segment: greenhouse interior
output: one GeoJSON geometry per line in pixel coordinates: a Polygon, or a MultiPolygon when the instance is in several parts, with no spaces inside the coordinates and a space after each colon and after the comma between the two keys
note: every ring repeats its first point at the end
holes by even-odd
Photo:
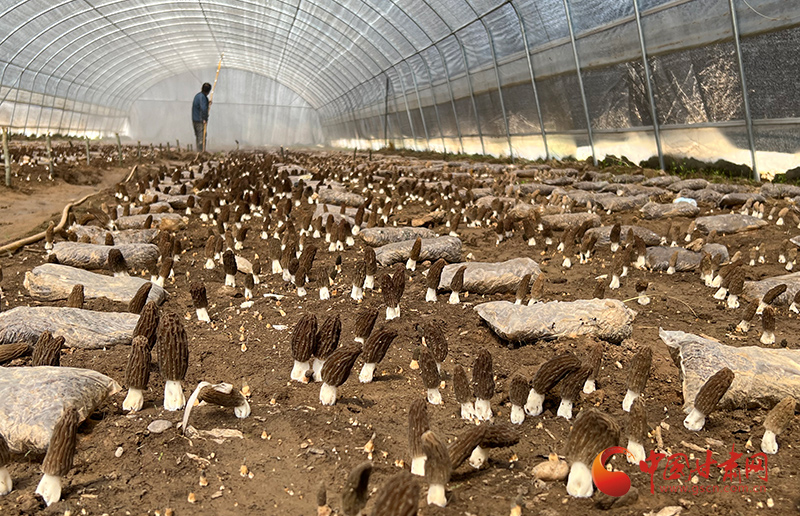
{"type": "Polygon", "coordinates": [[[568,514],[646,516],[790,515],[800,512],[800,271],[800,56],[800,0],[0,0],[0,515],[79,515],[556,516],[568,514]]]}

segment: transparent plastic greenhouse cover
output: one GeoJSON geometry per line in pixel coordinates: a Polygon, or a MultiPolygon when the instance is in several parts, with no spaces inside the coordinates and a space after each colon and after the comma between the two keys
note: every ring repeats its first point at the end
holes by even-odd
{"type": "Polygon", "coordinates": [[[797,166],[800,153],[800,83],[795,79],[800,66],[800,3],[783,0],[274,0],[5,0],[0,5],[0,124],[16,132],[101,136],[117,132],[142,141],[193,140],[189,113],[191,100],[202,82],[211,82],[220,57],[224,55],[209,126],[210,147],[317,144],[364,148],[388,145],[453,152],[481,152],[527,158],[625,156],[635,161],[666,155],[727,160],[753,167],[767,175],[797,166]]]}

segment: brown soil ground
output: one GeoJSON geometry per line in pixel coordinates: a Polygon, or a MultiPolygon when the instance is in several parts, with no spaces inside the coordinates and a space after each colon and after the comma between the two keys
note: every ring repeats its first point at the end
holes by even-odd
{"type": "MultiPolygon", "coordinates": [[[[432,427],[449,441],[466,429],[453,394],[450,375],[456,363],[470,369],[479,349],[492,352],[498,389],[492,403],[497,421],[509,421],[508,384],[515,373],[531,377],[541,363],[566,349],[586,357],[585,340],[542,341],[513,349],[484,325],[471,307],[486,300],[513,299],[513,295],[469,296],[459,305],[424,302],[426,262],[410,275],[402,302],[402,317],[387,324],[400,332],[370,385],[357,382],[360,360],[333,408],[319,405],[319,386],[291,382],[290,331],[303,313],[312,312],[321,320],[337,313],[343,322],[342,342],[352,341],[356,304],[349,296],[349,274],[340,275],[330,301],[320,301],[315,287],[301,299],[279,277],[263,273],[254,307],[240,310],[242,288],[235,299],[217,293],[225,278],[221,269],[203,270],[203,249],[208,227],[195,219],[182,234],[185,252],[175,266],[175,278],[166,285],[170,297],[162,309],[183,315],[190,340],[190,364],[184,387],[188,394],[200,380],[249,385],[252,416],[237,420],[229,410],[207,406],[194,408],[191,424],[199,430],[222,428],[240,430],[244,439],[187,439],[173,428],[161,434],[149,434],[147,425],[158,418],[178,423],[183,415],[162,410],[164,383],[154,364],[144,410],[129,416],[120,410],[126,391],[113,396],[81,426],[74,466],[64,482],[63,500],[47,509],[33,493],[40,478],[40,457],[20,456],[9,467],[15,490],[0,500],[0,514],[132,514],[163,514],[169,508],[179,515],[315,514],[317,485],[325,483],[332,508],[340,508],[339,494],[349,470],[368,458],[363,448],[374,434],[372,487],[378,489],[402,466],[408,469],[407,414],[410,403],[426,393],[418,372],[408,368],[419,337],[414,326],[423,321],[441,321],[451,350],[443,368],[446,373],[445,405],[428,407],[432,427]],[[187,283],[202,278],[210,295],[212,325],[196,322],[187,283]],[[285,294],[281,302],[262,297],[264,293],[285,294]]],[[[632,301],[627,304],[637,312],[632,338],[619,345],[606,344],[597,393],[583,397],[576,407],[596,406],[624,424],[627,418],[620,405],[626,389],[626,365],[639,346],[650,346],[654,353],[653,369],[645,394],[649,424],[660,427],[666,449],[701,456],[686,444],[712,449],[716,461],[726,461],[731,445],[745,455],[759,450],[764,409],[714,413],[699,434],[684,430],[680,376],[658,335],[658,327],[708,335],[733,346],[759,346],[759,325],[742,339],[728,337],[743,311],[723,308],[694,272],[671,275],[634,270],[619,290],[607,291],[607,297],[631,300],[637,279],[650,280],[652,303],[644,308],[632,301]]],[[[476,472],[467,463],[455,471],[448,487],[448,507],[425,506],[423,485],[419,515],[508,515],[518,493],[524,497],[524,514],[598,514],[600,495],[581,500],[568,497],[564,482],[542,483],[534,480],[530,469],[553,451],[563,453],[571,422],[555,416],[558,399],[549,396],[543,416],[525,420],[519,445],[491,451],[489,467],[476,472]]],[[[751,514],[760,508],[774,514],[797,514],[800,428],[797,422],[779,437],[780,453],[770,458],[766,493],[650,493],[649,477],[617,456],[613,466],[627,472],[639,494],[631,505],[611,509],[616,514],[646,514],[670,506],[681,506],[686,514],[751,514]]],[[[465,254],[486,262],[528,255],[539,262],[547,276],[546,300],[569,300],[592,297],[595,276],[607,273],[611,254],[605,247],[587,264],[561,270],[560,257],[541,243],[532,249],[518,236],[497,246],[492,228],[461,229],[465,254]]],[[[786,273],[776,259],[779,243],[799,232],[796,228],[771,224],[762,230],[720,238],[733,253],[766,242],[768,262],[748,269],[748,280],[786,273]]],[[[4,277],[2,309],[35,304],[22,285],[24,273],[45,260],[42,242],[11,257],[0,257],[4,277]]],[[[101,351],[67,350],[62,357],[62,366],[93,368],[123,383],[128,347],[117,347],[101,351]]],[[[784,308],[777,313],[777,341],[797,349],[800,321],[784,308]]],[[[603,215],[603,224],[638,222],[665,236],[670,221],[639,221],[634,213],[603,215]]],[[[267,256],[266,244],[253,228],[241,254],[267,256]]],[[[376,328],[385,323],[381,294],[368,291],[362,304],[382,309],[376,328]]],[[[355,247],[343,253],[345,271],[360,255],[364,244],[357,239],[355,247]]],[[[89,300],[88,309],[124,310],[125,306],[103,300],[89,300]]],[[[428,210],[419,204],[399,212],[402,219],[428,210]]],[[[335,255],[322,249],[316,259],[331,266],[335,255]]],[[[121,174],[108,170],[101,184],[114,184],[121,174]]],[[[723,488],[728,484],[717,475],[705,483],[723,488]]],[[[10,226],[15,235],[26,232],[19,219],[10,226]]],[[[54,213],[64,204],[55,202],[43,212],[54,213]]],[[[657,485],[678,485],[658,478],[657,485]]],[[[742,485],[761,484],[745,480],[742,471],[742,485]]]]}

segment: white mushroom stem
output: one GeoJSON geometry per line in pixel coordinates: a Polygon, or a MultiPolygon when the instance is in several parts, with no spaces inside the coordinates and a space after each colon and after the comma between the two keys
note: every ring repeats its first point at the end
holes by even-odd
{"type": "Polygon", "coordinates": [[[260,235],[260,238],[263,240],[268,240],[270,237],[269,233],[265,231],[262,231],[260,235]]]}
{"type": "Polygon", "coordinates": [[[373,290],[374,288],[374,275],[366,275],[363,286],[364,289],[368,289],[373,290]]]}
{"type": "Polygon", "coordinates": [[[44,474],[39,483],[36,490],[36,494],[40,495],[48,506],[60,500],[61,496],[61,479],[60,477],[47,474],[44,474]]]}
{"type": "Polygon", "coordinates": [[[310,369],[310,365],[308,361],[302,362],[295,360],[294,359],[293,368],[290,376],[292,380],[305,383],[305,373],[310,369]]]}
{"type": "Polygon", "coordinates": [[[372,382],[374,374],[375,369],[378,363],[364,363],[360,372],[359,377],[359,381],[362,383],[368,383],[372,382]]]}
{"type": "Polygon", "coordinates": [[[438,387],[434,387],[436,388],[431,388],[427,389],[427,400],[430,404],[437,405],[442,404],[442,397],[438,387]]]}
{"type": "Polygon", "coordinates": [[[210,318],[208,313],[207,308],[197,308],[196,310],[196,314],[199,321],[203,322],[210,323],[210,318]]]}
{"type": "Polygon", "coordinates": [[[647,305],[649,304],[651,300],[649,296],[645,294],[643,294],[637,299],[638,304],[643,305],[647,305]]]}
{"type": "Polygon", "coordinates": [[[492,411],[491,407],[490,400],[478,398],[475,400],[475,404],[474,415],[478,420],[487,421],[492,418],[492,411]]]}
{"type": "Polygon", "coordinates": [[[396,307],[387,307],[386,310],[386,320],[392,320],[399,317],[400,316],[400,312],[399,305],[396,307]]]}
{"type": "Polygon", "coordinates": [[[337,387],[328,384],[324,382],[323,383],[320,390],[320,400],[323,405],[330,406],[334,405],[336,401],[337,395],[337,387]]]}
{"type": "Polygon", "coordinates": [[[733,309],[734,309],[738,308],[740,304],[739,305],[738,295],[730,294],[727,299],[727,304],[728,308],[733,309]]]}
{"type": "Polygon", "coordinates": [[[127,411],[136,412],[140,410],[143,406],[143,391],[144,390],[130,387],[128,393],[122,405],[123,411],[127,411]]]}
{"type": "Polygon", "coordinates": [[[158,276],[154,282],[153,283],[163,288],[164,284],[166,278],[162,276],[158,276]]]}
{"type": "Polygon", "coordinates": [[[750,322],[745,320],[742,320],[736,327],[737,331],[739,331],[743,333],[747,333],[749,330],[750,326],[750,322]]]}
{"type": "Polygon", "coordinates": [[[684,425],[688,430],[693,431],[700,431],[703,427],[705,423],[706,416],[699,411],[695,408],[693,408],[684,421],[684,425]]]}
{"type": "Polygon", "coordinates": [[[459,304],[460,302],[459,292],[451,292],[448,302],[450,304],[459,304]]]}
{"type": "Polygon", "coordinates": [[[249,403],[245,398],[244,403],[241,405],[234,408],[234,413],[237,418],[242,419],[249,417],[251,410],[249,403]]]}
{"type": "Polygon", "coordinates": [[[271,262],[271,269],[273,274],[281,274],[283,271],[281,264],[280,266],[280,261],[277,259],[273,259],[271,262]]]}
{"type": "Polygon", "coordinates": [[[406,269],[410,270],[411,271],[415,271],[416,269],[416,261],[409,258],[407,261],[406,265],[406,269]]]}
{"type": "Polygon", "coordinates": [[[411,470],[412,475],[425,476],[425,464],[427,459],[426,455],[421,455],[413,458],[412,457],[411,470]]]}
{"type": "Polygon", "coordinates": [[[643,444],[636,441],[632,439],[629,439],[626,449],[632,454],[627,456],[627,461],[632,464],[637,465],[642,461],[646,460],[646,453],[643,444]]]}
{"type": "Polygon", "coordinates": [[[305,287],[297,287],[297,293],[298,297],[305,297],[307,294],[305,287]]]}
{"type": "Polygon", "coordinates": [[[329,300],[330,298],[330,293],[328,287],[323,285],[322,287],[321,285],[319,292],[319,296],[320,300],[329,300]]]}
{"type": "Polygon", "coordinates": [[[793,301],[788,309],[792,312],[796,313],[800,313],[800,307],[793,301]]]}
{"type": "Polygon", "coordinates": [[[3,466],[5,467],[0,467],[0,496],[4,496],[13,490],[13,483],[9,473],[7,467],[3,466]]]}
{"type": "Polygon", "coordinates": [[[631,407],[634,401],[639,397],[639,393],[636,393],[628,389],[622,403],[622,407],[625,412],[630,412],[631,407]]]}
{"type": "Polygon", "coordinates": [[[638,256],[635,262],[634,267],[638,269],[644,269],[646,266],[646,259],[644,255],[639,255],[641,256],[638,256]]]}
{"type": "Polygon", "coordinates": [[[766,307],[768,305],[762,301],[761,301],[758,306],[755,313],[758,315],[761,315],[766,307]]]}
{"type": "Polygon", "coordinates": [[[672,275],[675,274],[676,270],[674,266],[669,266],[666,272],[667,272],[668,275],[672,275]]]}
{"type": "Polygon", "coordinates": [[[525,414],[524,410],[522,406],[512,404],[511,412],[510,415],[510,419],[512,424],[522,424],[525,419],[525,414]]]}
{"type": "Polygon", "coordinates": [[[188,426],[188,424],[191,412],[196,402],[200,392],[204,387],[213,385],[206,381],[202,381],[198,383],[196,389],[192,393],[186,405],[181,425],[181,431],[185,436],[188,426]]]}
{"type": "Polygon", "coordinates": [[[211,258],[207,258],[204,268],[208,270],[211,270],[215,268],[215,264],[213,259],[211,258]]]}
{"type": "Polygon", "coordinates": [[[363,299],[363,288],[359,286],[355,285],[353,285],[351,291],[351,295],[350,297],[354,300],[359,301],[363,299]]]}
{"type": "Polygon", "coordinates": [[[557,417],[562,417],[568,420],[572,418],[573,400],[562,399],[559,405],[557,412],[557,417]]]}
{"type": "MultiPolygon", "coordinates": [[[[778,445],[776,435],[773,431],[766,429],[761,441],[761,449],[764,453],[771,454],[776,454],[778,450],[778,445]]],[[[0,488],[2,487],[2,479],[0,479],[0,488]]],[[[0,489],[0,494],[2,494],[2,490],[0,489]]]]}
{"type": "Polygon", "coordinates": [[[488,454],[486,450],[480,446],[477,446],[470,455],[469,460],[470,465],[474,468],[479,469],[485,465],[488,461],[488,454]]]}
{"type": "Polygon", "coordinates": [[[536,241],[534,237],[530,237],[532,238],[528,239],[528,246],[534,246],[536,245],[536,241]]]}
{"type": "Polygon", "coordinates": [[[590,378],[585,381],[585,383],[583,387],[583,392],[586,394],[590,394],[594,393],[596,389],[596,385],[595,380],[594,378],[590,378]]]}
{"type": "Polygon", "coordinates": [[[322,381],[321,376],[321,370],[324,365],[325,361],[324,359],[314,358],[312,365],[313,374],[314,382],[318,382],[322,381]]]}
{"type": "Polygon", "coordinates": [[[610,290],[611,289],[619,289],[621,284],[620,282],[620,278],[618,274],[612,274],[612,279],[609,285],[610,290]]]}
{"type": "Polygon", "coordinates": [[[125,271],[120,271],[118,272],[114,272],[113,276],[116,277],[129,277],[129,273],[125,271]]]}
{"type": "Polygon", "coordinates": [[[571,467],[567,482],[567,493],[573,497],[580,498],[590,498],[593,492],[593,483],[590,469],[587,465],[581,462],[574,462],[571,467]]]}
{"type": "Polygon", "coordinates": [[[284,282],[290,282],[290,280],[293,284],[292,274],[289,271],[288,269],[282,269],[282,278],[284,282]]]}
{"type": "Polygon", "coordinates": [[[567,269],[571,268],[572,264],[571,259],[570,257],[565,257],[562,263],[562,267],[567,269]]]}
{"type": "Polygon", "coordinates": [[[235,280],[235,276],[231,274],[226,273],[225,282],[225,286],[235,287],[236,285],[235,280]]]}
{"type": "Polygon", "coordinates": [[[185,406],[186,400],[182,388],[181,382],[177,381],[167,380],[165,385],[164,398],[164,409],[170,411],[176,411],[181,409],[185,406]]]}
{"type": "Polygon", "coordinates": [[[528,396],[526,403],[524,407],[526,413],[531,416],[537,416],[541,414],[543,410],[543,404],[545,397],[543,394],[539,394],[533,389],[531,389],[528,396]]]}
{"type": "MultiPolygon", "coordinates": [[[[249,288],[245,287],[244,294],[244,298],[247,300],[251,300],[253,297],[252,291],[249,288]]],[[[299,292],[299,287],[298,289],[298,294],[299,292]]]]}
{"type": "Polygon", "coordinates": [[[765,330],[762,334],[760,340],[761,343],[765,345],[770,345],[774,344],[776,340],[774,332],[765,330]]]}
{"type": "Polygon", "coordinates": [[[710,286],[715,288],[719,288],[721,286],[722,280],[723,279],[721,275],[718,274],[713,278],[710,286]]]}
{"type": "Polygon", "coordinates": [[[610,245],[610,249],[613,254],[619,250],[619,243],[617,242],[612,242],[610,245]]]}
{"type": "Polygon", "coordinates": [[[715,293],[713,297],[718,300],[723,300],[726,298],[727,294],[727,289],[724,287],[719,287],[719,288],[715,293]]]}
{"type": "Polygon", "coordinates": [[[462,419],[471,420],[474,416],[474,406],[472,402],[465,402],[461,404],[461,415],[462,419]]]}
{"type": "Polygon", "coordinates": [[[425,301],[428,302],[437,302],[437,296],[436,289],[431,288],[427,288],[426,292],[425,301]]]}

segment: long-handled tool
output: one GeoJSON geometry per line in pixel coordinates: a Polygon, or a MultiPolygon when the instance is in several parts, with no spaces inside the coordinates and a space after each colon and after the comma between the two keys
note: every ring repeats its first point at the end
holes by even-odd
{"type": "MultiPolygon", "coordinates": [[[[211,91],[209,97],[209,105],[208,109],[210,113],[210,107],[213,100],[213,97],[220,71],[223,57],[224,57],[224,53],[222,53],[220,58],[216,72],[214,83],[211,91]]],[[[208,121],[204,121],[203,132],[203,138],[202,142],[203,144],[202,152],[205,152],[206,148],[207,122],[208,121]]]]}

